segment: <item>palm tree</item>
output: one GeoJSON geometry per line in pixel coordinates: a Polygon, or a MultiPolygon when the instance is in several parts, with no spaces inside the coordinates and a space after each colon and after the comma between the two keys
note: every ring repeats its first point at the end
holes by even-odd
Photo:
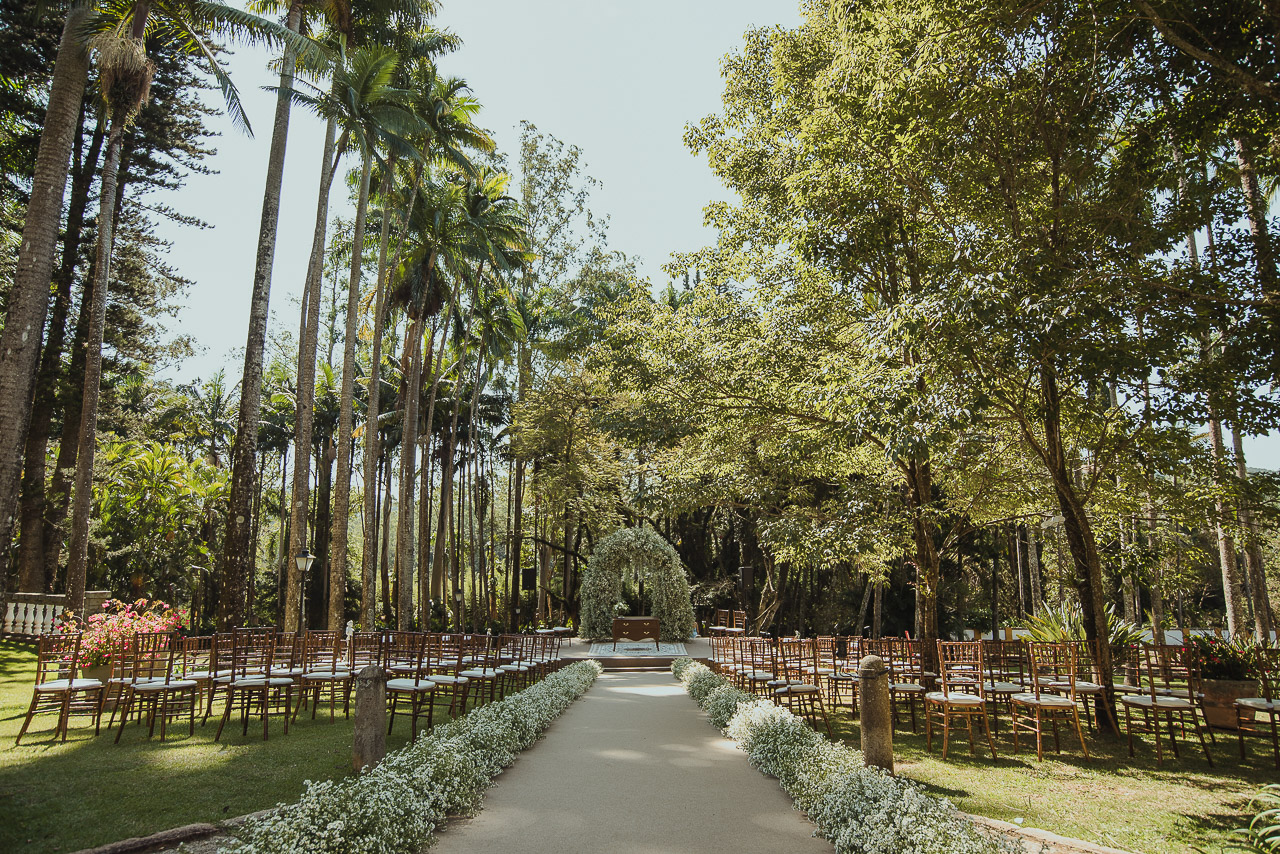
{"type": "Polygon", "coordinates": [[[342,53],[342,63],[335,73],[331,93],[295,94],[295,98],[324,117],[335,119],[343,135],[361,154],[361,168],[348,291],[337,458],[338,473],[334,496],[334,515],[329,566],[331,574],[329,613],[329,629],[334,630],[341,626],[343,613],[342,587],[346,577],[351,470],[357,327],[365,226],[373,164],[381,144],[389,147],[401,156],[416,157],[418,152],[404,139],[416,130],[416,120],[408,108],[411,93],[391,86],[400,59],[394,50],[379,45],[342,53]]]}
{"type": "MultiPolygon", "coordinates": [[[[441,78],[432,64],[418,59],[409,69],[408,87],[421,94],[414,107],[424,126],[421,144],[425,161],[443,160],[467,171],[473,170],[464,148],[485,152],[492,152],[496,146],[488,134],[474,125],[473,119],[479,108],[478,102],[468,96],[465,82],[457,78],[441,78]]],[[[385,205],[389,195],[385,192],[380,194],[384,201],[383,205],[373,329],[373,354],[369,375],[369,411],[378,411],[382,344],[387,299],[386,286],[387,270],[386,257],[390,218],[385,205]]],[[[376,552],[374,545],[377,529],[377,498],[374,491],[365,489],[363,505],[364,532],[362,559],[362,616],[366,624],[371,624],[374,605],[373,581],[376,552]]],[[[381,455],[378,446],[380,439],[377,431],[367,430],[365,434],[363,479],[366,484],[375,483],[377,462],[381,455]]],[[[413,167],[412,189],[401,226],[401,231],[414,210],[427,164],[413,167]]],[[[398,527],[399,534],[407,533],[398,527]]]]}
{"type": "MultiPolygon", "coordinates": [[[[320,284],[327,227],[329,193],[340,159],[348,147],[346,138],[338,139],[336,115],[327,120],[312,247],[306,274],[299,334],[297,411],[296,421],[295,460],[300,462],[307,459],[313,420],[311,409],[315,392],[315,366],[319,320],[320,284]]],[[[379,14],[372,10],[360,15],[349,14],[333,24],[337,38],[351,44],[408,41],[410,47],[401,53],[428,56],[456,48],[461,42],[454,36],[420,25],[422,17],[433,12],[435,7],[425,1],[403,0],[401,12],[391,15],[379,14]],[[419,30],[408,25],[414,21],[419,21],[419,30]]],[[[310,475],[308,465],[295,465],[291,502],[291,554],[306,550],[310,475]]],[[[297,628],[290,622],[296,618],[301,577],[296,568],[291,568],[287,587],[286,628],[297,628]]],[[[341,98],[336,79],[330,93],[333,98],[341,98]]]]}
{"type": "Polygon", "coordinates": [[[102,346],[110,271],[117,179],[124,133],[148,97],[154,65],[147,53],[147,39],[175,47],[184,53],[204,59],[221,88],[232,120],[246,131],[250,129],[233,82],[219,64],[203,33],[215,28],[258,40],[271,39],[289,45],[315,62],[320,57],[313,44],[275,23],[212,0],[125,0],[105,7],[89,21],[95,33],[89,41],[99,67],[99,80],[106,106],[108,122],[107,151],[101,172],[100,199],[91,314],[73,502],[67,577],[68,607],[76,612],[82,608],[88,556],[88,525],[91,502],[97,413],[102,365],[102,346]]]}

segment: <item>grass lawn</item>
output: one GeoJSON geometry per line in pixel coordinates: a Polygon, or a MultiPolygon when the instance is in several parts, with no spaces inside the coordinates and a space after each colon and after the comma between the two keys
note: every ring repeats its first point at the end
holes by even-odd
{"type": "MultiPolygon", "coordinates": [[[[1217,732],[1217,745],[1209,744],[1215,767],[1208,766],[1198,740],[1180,742],[1181,759],[1166,755],[1163,766],[1157,765],[1153,742],[1149,736],[1135,746],[1137,757],[1129,759],[1127,742],[1085,734],[1092,759],[1085,760],[1073,732],[1063,735],[1063,754],[1054,756],[1050,738],[1043,763],[1035,759],[1035,743],[1020,734],[1020,753],[1015,757],[1006,711],[1002,710],[1000,733],[996,736],[997,761],[993,763],[981,735],[978,759],[971,756],[966,732],[953,730],[947,761],[941,759],[940,733],[935,733],[933,754],[927,752],[922,716],[919,720],[919,735],[911,735],[909,716],[902,716],[894,737],[896,772],[925,784],[932,793],[946,797],[964,811],[1009,821],[1021,818],[1024,825],[1142,854],[1222,851],[1232,830],[1248,823],[1247,803],[1265,783],[1280,782],[1268,740],[1246,739],[1248,759],[1240,761],[1236,734],[1217,732]]],[[[837,735],[856,747],[861,739],[858,723],[842,712],[832,723],[837,735]]]]}
{"type": "MultiPolygon", "coordinates": [[[[34,647],[0,641],[0,851],[9,854],[67,852],[196,822],[213,822],[297,799],[306,780],[330,779],[350,773],[352,724],[340,716],[330,724],[325,704],[314,722],[304,712],[285,737],[281,720],[272,720],[270,739],[265,744],[251,723],[248,739],[229,723],[220,743],[213,740],[217,716],[190,738],[184,724],[172,728],[165,742],[147,740],[145,727],[131,723],[118,746],[105,731],[95,739],[89,718],[73,718],[67,742],[50,742],[57,715],[37,716],[20,746],[13,745],[31,697],[35,660],[34,647]]],[[[387,750],[397,749],[408,742],[408,722],[398,720],[387,750]]]]}

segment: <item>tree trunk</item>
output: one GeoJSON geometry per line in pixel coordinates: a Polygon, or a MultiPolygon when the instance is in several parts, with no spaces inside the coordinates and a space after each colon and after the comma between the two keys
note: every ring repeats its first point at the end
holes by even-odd
{"type": "Polygon", "coordinates": [[[916,549],[920,622],[918,633],[924,670],[937,673],[938,607],[938,593],[940,582],[940,560],[935,545],[936,528],[929,514],[933,501],[931,467],[928,462],[912,460],[907,462],[906,469],[913,537],[916,549]]]}
{"type": "MultiPolygon", "coordinates": [[[[270,294],[290,113],[292,87],[296,58],[293,50],[286,47],[282,58],[279,87],[261,212],[236,431],[231,451],[231,477],[223,560],[223,580],[218,610],[218,627],[224,632],[243,624],[248,600],[247,584],[256,567],[257,556],[252,547],[253,504],[258,428],[261,410],[262,379],[270,294]]],[[[302,2],[291,2],[286,26],[295,33],[301,28],[302,2]]]]}
{"type": "MultiPolygon", "coordinates": [[[[56,289],[49,325],[49,337],[41,354],[30,425],[26,440],[21,495],[21,533],[19,553],[19,591],[44,592],[52,580],[46,557],[46,544],[50,538],[47,525],[46,461],[58,386],[61,379],[67,320],[90,192],[105,138],[106,117],[99,117],[91,137],[88,150],[82,158],[77,147],[59,270],[54,277],[56,289]]],[[[81,104],[81,126],[87,98],[81,104]]]]}
{"type": "Polygon", "coordinates": [[[398,582],[397,624],[401,630],[407,630],[413,618],[413,576],[415,555],[413,546],[415,479],[417,468],[417,444],[421,387],[424,318],[420,316],[411,320],[407,330],[402,361],[407,367],[402,385],[402,426],[400,480],[396,522],[397,535],[396,540],[395,565],[398,582]]]}
{"type": "Polygon", "coordinates": [[[87,572],[89,537],[89,520],[93,496],[92,489],[96,439],[96,424],[102,368],[102,350],[114,233],[117,181],[123,138],[121,122],[112,120],[100,187],[100,204],[91,319],[86,352],[86,365],[79,442],[76,464],[67,577],[67,608],[77,614],[83,611],[87,572]]]}
{"type": "MultiPolygon", "coordinates": [[[[356,363],[356,351],[363,244],[370,186],[373,154],[365,153],[360,179],[358,203],[353,235],[353,247],[348,287],[347,310],[344,344],[337,456],[337,478],[334,497],[334,517],[331,539],[328,626],[329,631],[338,631],[342,628],[347,573],[351,483],[353,464],[354,398],[356,363]]],[[[376,433],[376,413],[367,424],[366,435],[376,433]]]]}
{"type": "Polygon", "coordinates": [[[1038,539],[1035,528],[1028,526],[1027,536],[1028,571],[1030,582],[1032,616],[1038,616],[1044,601],[1043,596],[1042,579],[1038,539]]]}
{"type": "Polygon", "coordinates": [[[1212,408],[1209,429],[1214,467],[1214,481],[1217,488],[1215,498],[1215,517],[1214,521],[1219,553],[1219,565],[1221,570],[1228,632],[1235,639],[1248,623],[1242,581],[1236,559],[1236,547],[1234,539],[1227,527],[1233,515],[1223,495],[1226,486],[1223,468],[1225,464],[1225,450],[1220,420],[1212,408]]]}
{"type": "Polygon", "coordinates": [[[1253,160],[1253,153],[1248,141],[1237,136],[1234,140],[1246,210],[1255,250],[1257,281],[1271,322],[1276,324],[1280,307],[1280,294],[1277,289],[1277,279],[1275,259],[1268,231],[1266,206],[1261,194],[1253,160]]]}
{"type": "Polygon", "coordinates": [[[1110,726],[1114,718],[1114,685],[1107,613],[1104,604],[1102,570],[1090,519],[1076,489],[1061,433],[1061,398],[1054,369],[1047,363],[1040,368],[1043,444],[1034,443],[1050,476],[1064,521],[1063,528],[1075,567],[1075,583],[1080,596],[1086,638],[1096,650],[1097,677],[1107,689],[1098,698],[1098,720],[1110,726]]]}
{"type": "MultiPolygon", "coordinates": [[[[7,315],[0,337],[0,608],[4,607],[10,572],[10,545],[13,534],[23,458],[42,341],[49,305],[49,292],[71,153],[77,134],[77,125],[90,63],[81,43],[81,30],[92,6],[77,2],[68,9],[54,65],[43,129],[37,152],[30,198],[26,211],[13,282],[7,296],[7,315]]],[[[118,149],[112,175],[119,162],[118,149]]]]}
{"type": "MultiPolygon", "coordinates": [[[[392,486],[393,476],[390,456],[388,456],[383,466],[384,486],[382,505],[382,527],[380,565],[381,569],[381,597],[384,623],[391,625],[393,612],[391,602],[392,589],[389,570],[390,524],[392,501],[392,486]]],[[[364,629],[370,630],[374,623],[370,622],[364,629]]]]}
{"type": "Polygon", "coordinates": [[[286,631],[297,631],[299,627],[300,601],[302,576],[292,555],[307,551],[308,537],[307,524],[314,411],[315,368],[319,321],[321,281],[326,234],[329,194],[335,169],[336,123],[332,120],[327,123],[313,240],[304,289],[304,302],[300,325],[295,426],[295,464],[291,500],[291,527],[284,625],[286,631]]]}
{"type": "Polygon", "coordinates": [[[1242,496],[1239,506],[1238,515],[1246,536],[1244,552],[1247,576],[1253,591],[1255,630],[1258,640],[1268,641],[1274,628],[1270,599],[1259,540],[1258,526],[1253,516],[1248,493],[1249,478],[1246,465],[1241,433],[1237,429],[1232,431],[1237,476],[1240,481],[1242,496]]]}

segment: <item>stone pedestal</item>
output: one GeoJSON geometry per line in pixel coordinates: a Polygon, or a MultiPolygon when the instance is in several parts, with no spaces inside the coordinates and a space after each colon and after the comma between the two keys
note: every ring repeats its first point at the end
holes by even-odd
{"type": "Polygon", "coordinates": [[[355,684],[356,704],[353,745],[353,768],[357,773],[366,767],[373,768],[385,757],[387,720],[386,701],[386,675],[384,670],[376,665],[368,665],[357,674],[355,684]]]}
{"type": "Polygon", "coordinates": [[[893,735],[888,670],[884,662],[879,656],[869,655],[862,659],[859,666],[859,707],[862,751],[865,765],[878,767],[888,772],[893,773],[893,735]]]}

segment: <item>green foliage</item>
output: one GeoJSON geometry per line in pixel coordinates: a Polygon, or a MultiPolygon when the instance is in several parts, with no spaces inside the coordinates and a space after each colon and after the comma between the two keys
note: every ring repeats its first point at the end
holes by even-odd
{"type": "MultiPolygon", "coordinates": [[[[1043,642],[1057,642],[1084,641],[1086,637],[1081,609],[1078,603],[1068,600],[1061,604],[1045,604],[1039,614],[1027,619],[1027,627],[1031,640],[1043,642]]],[[[1113,606],[1108,606],[1107,613],[1111,649],[1118,651],[1143,642],[1146,636],[1140,627],[1119,617],[1113,606]]]]}
{"type": "Polygon", "coordinates": [[[116,592],[130,591],[130,597],[145,595],[183,602],[200,582],[200,574],[211,570],[211,547],[228,490],[227,473],[201,458],[190,460],[174,446],[156,442],[117,441],[100,448],[94,497],[97,525],[95,536],[102,548],[101,559],[95,562],[93,581],[116,592]]]}
{"type": "Polygon", "coordinates": [[[1240,831],[1245,839],[1244,849],[1265,854],[1274,854],[1280,850],[1280,785],[1271,784],[1264,787],[1250,803],[1250,810],[1257,810],[1246,829],[1240,831]]]}
{"type": "Polygon", "coordinates": [[[1258,645],[1248,636],[1238,636],[1230,640],[1204,635],[1193,635],[1185,640],[1184,651],[1188,665],[1196,668],[1201,678],[1241,681],[1258,678],[1261,664],[1258,645]]]}

